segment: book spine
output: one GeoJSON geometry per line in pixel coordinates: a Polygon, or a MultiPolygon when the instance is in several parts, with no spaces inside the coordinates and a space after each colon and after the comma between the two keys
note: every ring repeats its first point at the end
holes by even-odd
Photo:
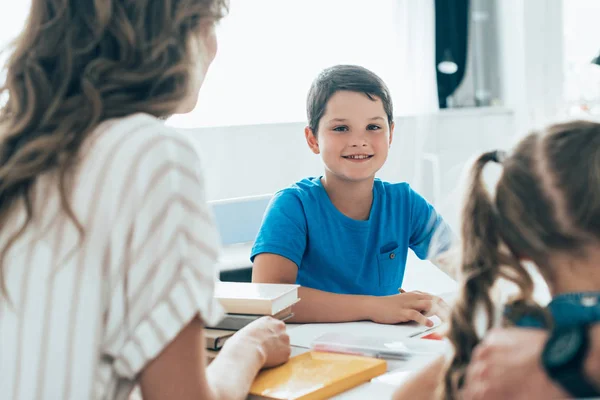
{"type": "Polygon", "coordinates": [[[232,330],[236,331],[241,329],[248,325],[253,320],[245,320],[229,318],[225,317],[227,318],[224,319],[216,325],[215,326],[211,326],[210,328],[226,330],[232,330]]]}

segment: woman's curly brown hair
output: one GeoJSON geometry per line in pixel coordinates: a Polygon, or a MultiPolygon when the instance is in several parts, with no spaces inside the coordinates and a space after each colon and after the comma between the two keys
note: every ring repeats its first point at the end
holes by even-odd
{"type": "Polygon", "coordinates": [[[191,79],[196,63],[192,40],[199,35],[204,23],[218,21],[227,11],[227,0],[33,0],[25,29],[12,45],[10,57],[5,67],[6,81],[0,89],[0,99],[6,100],[0,111],[0,226],[4,226],[11,211],[17,203],[25,205],[26,219],[0,252],[0,293],[6,294],[2,266],[7,251],[27,227],[33,217],[31,189],[40,175],[52,171],[57,173],[63,209],[83,235],[83,230],[69,206],[69,173],[75,164],[82,144],[98,124],[106,120],[141,112],[162,118],[172,114],[193,86],[191,79]]]}

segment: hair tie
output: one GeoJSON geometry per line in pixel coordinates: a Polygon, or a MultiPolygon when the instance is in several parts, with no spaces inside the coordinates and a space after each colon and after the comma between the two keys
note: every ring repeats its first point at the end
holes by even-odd
{"type": "Polygon", "coordinates": [[[506,151],[502,150],[497,150],[495,151],[494,151],[491,157],[491,160],[497,163],[502,164],[503,164],[508,157],[508,155],[506,151]]]}

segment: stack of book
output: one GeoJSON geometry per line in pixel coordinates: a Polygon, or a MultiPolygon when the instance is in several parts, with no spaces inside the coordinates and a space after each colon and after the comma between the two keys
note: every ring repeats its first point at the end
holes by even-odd
{"type": "Polygon", "coordinates": [[[209,326],[205,329],[206,345],[209,361],[214,359],[227,340],[237,331],[259,318],[269,316],[284,321],[293,317],[292,306],[299,301],[298,294],[298,285],[290,284],[245,283],[233,282],[217,282],[215,288],[215,297],[225,309],[226,315],[217,325],[209,326]]]}

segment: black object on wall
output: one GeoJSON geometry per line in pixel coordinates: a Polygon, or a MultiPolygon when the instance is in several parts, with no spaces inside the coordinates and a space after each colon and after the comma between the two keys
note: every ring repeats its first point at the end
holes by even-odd
{"type": "Polygon", "coordinates": [[[591,62],[592,63],[600,66],[600,54],[597,54],[599,55],[595,57],[591,62]]]}
{"type": "Polygon", "coordinates": [[[435,19],[436,65],[438,96],[439,108],[447,108],[447,98],[454,93],[464,78],[467,58],[469,28],[469,6],[470,0],[435,0],[435,19]],[[456,72],[452,73],[443,72],[437,67],[442,63],[446,63],[450,60],[455,63],[457,67],[456,72]]]}

